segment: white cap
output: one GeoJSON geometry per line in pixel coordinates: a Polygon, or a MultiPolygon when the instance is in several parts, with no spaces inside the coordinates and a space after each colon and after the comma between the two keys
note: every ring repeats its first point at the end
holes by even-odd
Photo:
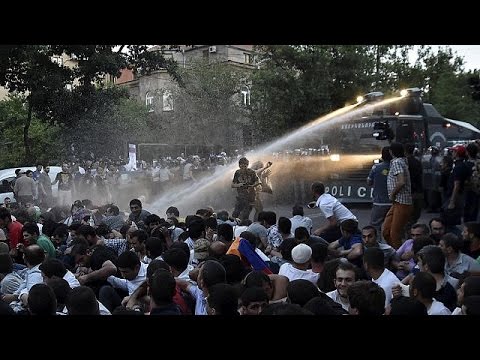
{"type": "Polygon", "coordinates": [[[301,243],[293,248],[292,251],[292,258],[294,262],[299,264],[303,264],[309,261],[311,257],[312,253],[312,251],[311,247],[305,244],[301,243]]]}

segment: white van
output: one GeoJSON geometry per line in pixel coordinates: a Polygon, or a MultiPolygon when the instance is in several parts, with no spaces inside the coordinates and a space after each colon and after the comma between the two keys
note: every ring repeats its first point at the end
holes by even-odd
{"type": "MultiPolygon", "coordinates": [[[[15,172],[16,169],[21,169],[23,173],[28,170],[36,171],[36,166],[30,167],[21,167],[5,169],[0,170],[0,204],[3,204],[6,197],[10,198],[12,202],[16,202],[13,192],[9,189],[5,189],[3,185],[3,181],[6,180],[10,186],[16,177],[15,172]]],[[[59,166],[49,166],[50,168],[49,176],[52,182],[54,181],[58,173],[62,171],[62,168],[59,166]]],[[[52,194],[55,199],[58,193],[58,183],[52,187],[52,194]]],[[[80,167],[79,169],[80,173],[84,174],[85,170],[80,167]]]]}

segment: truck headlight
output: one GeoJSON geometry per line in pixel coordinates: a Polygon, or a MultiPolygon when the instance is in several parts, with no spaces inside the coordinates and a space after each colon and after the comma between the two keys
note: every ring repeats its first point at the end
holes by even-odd
{"type": "Polygon", "coordinates": [[[334,154],[330,155],[330,160],[333,161],[340,161],[340,154],[334,154]]]}

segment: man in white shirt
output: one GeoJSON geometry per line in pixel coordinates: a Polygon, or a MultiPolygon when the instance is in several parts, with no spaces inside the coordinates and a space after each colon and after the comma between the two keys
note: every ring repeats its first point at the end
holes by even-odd
{"type": "Polygon", "coordinates": [[[356,273],[354,265],[348,262],[344,262],[340,262],[336,271],[334,282],[336,289],[326,294],[333,300],[341,305],[344,310],[349,311],[349,306],[350,306],[348,298],[347,290],[357,279],[356,273]]]}
{"type": "Polygon", "coordinates": [[[299,205],[295,205],[292,210],[292,214],[293,216],[294,217],[290,218],[291,224],[291,233],[295,234],[295,230],[299,227],[304,227],[308,230],[309,234],[311,234],[313,225],[312,220],[308,217],[304,216],[304,211],[303,206],[299,205]]]}
{"type": "Polygon", "coordinates": [[[436,282],[433,276],[429,273],[423,271],[416,274],[410,286],[410,297],[412,297],[423,303],[426,306],[428,315],[451,315],[450,310],[444,306],[444,304],[440,302],[433,298],[434,293],[436,289],[436,282]]]}
{"type": "Polygon", "coordinates": [[[107,307],[112,312],[116,307],[120,306],[123,298],[130,295],[143,283],[146,278],[148,264],[141,262],[136,253],[131,251],[126,251],[119,256],[117,262],[117,267],[123,278],[111,275],[107,280],[111,286],[106,285],[99,289],[99,301],[107,307]]]}
{"type": "Polygon", "coordinates": [[[304,244],[299,244],[292,249],[292,256],[293,264],[287,263],[284,264],[280,267],[279,274],[287,277],[291,281],[299,279],[304,279],[309,281],[316,285],[319,277],[319,273],[314,273],[310,268],[309,270],[312,250],[308,245],[304,244]]]}
{"type": "Polygon", "coordinates": [[[354,214],[349,210],[334,197],[332,195],[325,193],[325,187],[323,183],[318,182],[314,182],[311,186],[312,193],[317,202],[309,204],[309,207],[318,207],[328,221],[328,222],[314,231],[314,235],[318,235],[330,243],[342,237],[340,225],[344,220],[351,219],[358,221],[354,214]]]}

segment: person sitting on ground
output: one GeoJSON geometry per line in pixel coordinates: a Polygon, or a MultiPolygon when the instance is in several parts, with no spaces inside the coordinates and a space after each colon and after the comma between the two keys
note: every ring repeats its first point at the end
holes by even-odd
{"type": "Polygon", "coordinates": [[[386,301],[385,292],[382,287],[375,283],[367,280],[362,280],[356,282],[349,287],[347,292],[350,305],[349,311],[350,315],[377,316],[383,315],[385,312],[385,303],[386,301]]]}

